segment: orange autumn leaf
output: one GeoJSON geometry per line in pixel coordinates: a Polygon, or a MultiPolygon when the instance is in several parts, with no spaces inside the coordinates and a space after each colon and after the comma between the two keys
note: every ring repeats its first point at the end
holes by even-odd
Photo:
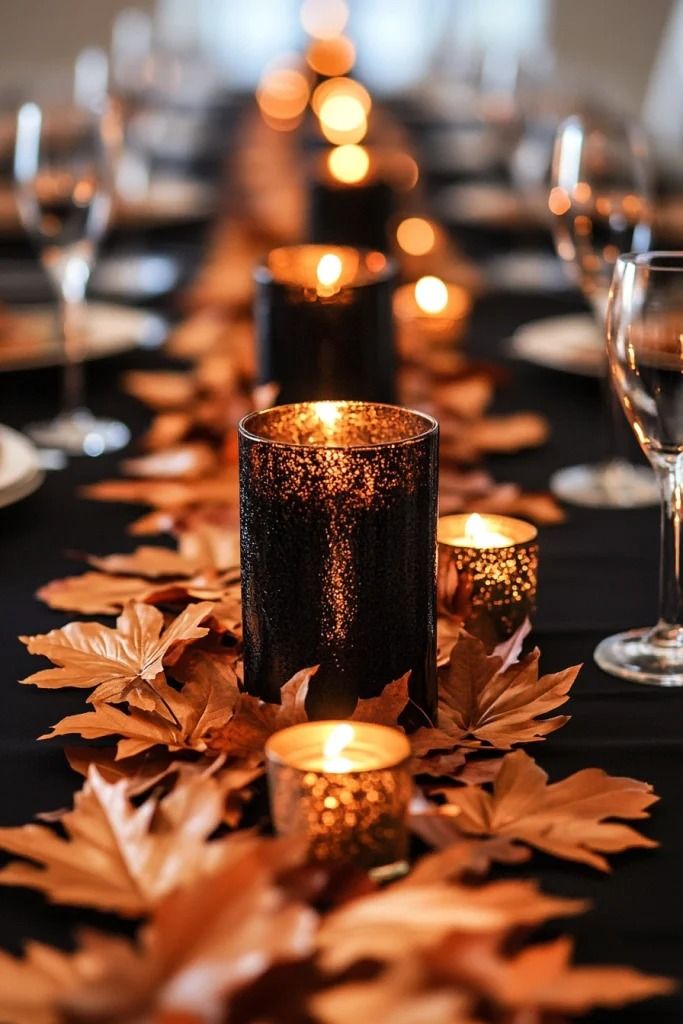
{"type": "Polygon", "coordinates": [[[49,819],[58,821],[64,832],[64,838],[46,823],[0,829],[0,849],[26,860],[12,862],[0,871],[0,884],[25,886],[41,890],[51,902],[92,907],[138,917],[180,885],[195,881],[199,875],[216,871],[241,855],[244,835],[208,841],[223,820],[225,797],[224,781],[209,773],[180,772],[177,783],[164,797],[151,796],[138,806],[133,806],[125,780],[107,784],[95,767],[90,768],[84,788],[75,796],[74,807],[49,819]]]}
{"type": "Polygon", "coordinates": [[[277,841],[249,837],[237,840],[239,848],[223,870],[199,877],[163,898],[153,907],[149,922],[140,930],[135,942],[90,931],[82,935],[74,953],[65,953],[37,943],[30,943],[22,960],[0,952],[0,1019],[7,1024],[89,1024],[95,1020],[117,1024],[140,1024],[144,1021],[191,1021],[203,1024],[225,1017],[235,991],[260,977],[274,964],[302,959],[310,954],[317,919],[315,913],[280,886],[276,877],[302,858],[295,848],[277,841]]]}
{"type": "Polygon", "coordinates": [[[237,475],[229,472],[227,468],[225,472],[216,476],[209,476],[195,481],[153,480],[110,480],[86,486],[81,490],[84,496],[96,500],[147,505],[162,509],[170,509],[190,507],[205,504],[219,504],[237,500],[237,475]]]}
{"type": "Polygon", "coordinates": [[[317,666],[297,672],[280,690],[281,704],[275,704],[263,701],[244,692],[240,693],[234,707],[233,713],[224,726],[213,733],[207,742],[210,750],[236,756],[243,756],[255,753],[262,755],[264,745],[269,736],[280,729],[309,720],[304,707],[310,681],[317,671],[317,666]]]}
{"type": "Polygon", "coordinates": [[[177,577],[192,577],[203,567],[177,551],[170,548],[144,545],[127,554],[115,554],[104,556],[88,556],[88,564],[103,573],[117,575],[129,575],[153,579],[177,577]]]}
{"type": "Polygon", "coordinates": [[[123,376],[124,390],[152,408],[162,410],[180,408],[190,403],[195,396],[195,384],[191,373],[172,371],[130,371],[123,376]]]}
{"type": "Polygon", "coordinates": [[[567,1015],[582,1015],[597,1007],[618,1008],[632,1002],[671,992],[675,986],[670,979],[643,974],[630,968],[613,966],[584,966],[572,964],[573,942],[565,937],[524,949],[512,956],[503,956],[494,941],[464,942],[457,936],[445,941],[442,948],[435,953],[432,964],[442,984],[449,981],[458,987],[462,986],[508,1010],[567,1015]]]}
{"type": "Polygon", "coordinates": [[[164,450],[124,460],[121,468],[126,475],[138,478],[149,478],[153,480],[177,480],[188,481],[199,480],[217,472],[219,467],[219,460],[213,448],[204,442],[193,442],[164,448],[164,450]]]}
{"type": "Polygon", "coordinates": [[[79,735],[86,739],[97,739],[110,736],[120,736],[117,748],[117,758],[129,758],[158,745],[164,746],[173,751],[190,750],[204,753],[208,748],[211,735],[221,730],[232,716],[234,707],[240,695],[234,669],[221,675],[205,672],[199,673],[178,692],[168,686],[164,693],[165,715],[128,706],[127,712],[108,704],[98,703],[91,712],[69,716],[56,724],[50,733],[40,738],[47,739],[65,735],[79,735]]]}
{"type": "Polygon", "coordinates": [[[212,612],[213,605],[207,601],[189,606],[164,629],[164,618],[159,610],[147,604],[133,603],[126,606],[113,629],[99,623],[72,622],[47,634],[21,638],[31,653],[49,658],[57,667],[38,671],[21,682],[44,688],[94,688],[88,699],[90,702],[127,703],[134,707],[164,713],[169,689],[165,681],[163,669],[164,659],[179,648],[206,635],[209,629],[200,625],[212,612]]]}
{"type": "Polygon", "coordinates": [[[543,717],[567,701],[569,691],[577,676],[579,666],[538,678],[539,651],[534,651],[518,662],[505,666],[499,654],[488,655],[480,640],[464,632],[460,632],[453,646],[448,667],[441,672],[437,729],[420,729],[412,738],[414,753],[419,757],[435,750],[449,750],[456,746],[475,747],[486,746],[505,750],[518,743],[540,740],[566,723],[567,716],[543,717]]]}
{"type": "Polygon", "coordinates": [[[555,917],[577,914],[585,908],[582,902],[562,899],[542,894],[533,881],[496,882],[474,887],[432,880],[427,876],[421,884],[414,884],[409,877],[379,892],[350,901],[324,918],[317,939],[321,965],[327,971],[342,970],[361,960],[389,961],[425,951],[455,932],[470,935],[490,935],[503,934],[522,925],[536,925],[555,917]]]}
{"type": "Polygon", "coordinates": [[[490,793],[476,786],[439,790],[447,800],[443,808],[435,806],[433,813],[451,826],[451,835],[471,837],[497,837],[530,846],[554,856],[587,864],[604,871],[610,870],[604,855],[635,848],[652,848],[658,844],[616,819],[636,820],[648,818],[647,809],[659,799],[650,785],[636,780],[610,776],[600,769],[584,769],[558,782],[549,784],[547,775],[523,750],[506,755],[490,793]]]}

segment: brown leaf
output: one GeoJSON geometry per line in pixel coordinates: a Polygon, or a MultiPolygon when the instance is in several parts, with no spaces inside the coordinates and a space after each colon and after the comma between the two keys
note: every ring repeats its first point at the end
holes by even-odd
{"type": "MultiPolygon", "coordinates": [[[[94,689],[88,698],[90,702],[127,703],[131,706],[165,715],[168,710],[169,689],[163,673],[163,661],[172,651],[206,635],[209,629],[199,625],[211,612],[213,607],[208,601],[188,606],[165,630],[162,613],[150,605],[135,603],[126,606],[113,629],[98,623],[74,622],[43,635],[21,638],[30,652],[49,658],[58,667],[38,671],[21,682],[44,688],[77,687],[94,689]]],[[[170,691],[172,701],[176,695],[170,691]]]]}
{"type": "Polygon", "coordinates": [[[543,739],[567,722],[567,716],[540,718],[565,703],[580,668],[576,667],[538,678],[539,651],[535,651],[501,672],[504,663],[498,655],[488,655],[481,641],[462,631],[452,649],[448,669],[442,673],[439,692],[438,728],[420,730],[412,736],[414,753],[418,756],[434,750],[448,750],[458,745],[473,747],[485,745],[499,749],[507,749],[515,744],[543,739]]]}
{"type": "Polygon", "coordinates": [[[161,799],[153,795],[138,807],[131,805],[125,780],[108,784],[92,766],[85,786],[75,797],[73,810],[60,813],[57,818],[66,835],[66,839],[44,824],[31,824],[21,827],[0,829],[0,848],[35,863],[13,862],[0,871],[0,884],[26,886],[42,891],[52,902],[93,907],[139,917],[177,886],[195,881],[198,875],[218,870],[241,856],[244,836],[208,841],[223,819],[225,794],[220,782],[205,772],[181,775],[174,788],[161,799]]]}
{"type": "Polygon", "coordinates": [[[174,577],[193,576],[203,567],[177,551],[164,547],[142,546],[128,554],[114,554],[106,556],[88,556],[88,563],[101,572],[116,575],[130,575],[152,579],[174,577]]]}
{"type": "Polygon", "coordinates": [[[526,949],[511,957],[503,957],[494,944],[489,942],[465,943],[456,939],[446,941],[433,962],[442,983],[448,980],[479,992],[486,998],[505,1008],[582,1015],[597,1007],[621,1007],[632,1002],[671,992],[675,986],[666,978],[645,975],[627,967],[595,966],[572,966],[573,942],[565,937],[526,949]]]}
{"type": "Polygon", "coordinates": [[[478,497],[467,503],[465,510],[469,512],[486,512],[516,516],[528,519],[539,525],[554,525],[565,520],[565,514],[561,506],[551,494],[544,492],[533,493],[521,492],[515,485],[499,485],[490,495],[478,497]]]}
{"type": "Polygon", "coordinates": [[[121,467],[125,475],[156,480],[194,481],[209,477],[219,470],[219,460],[212,447],[204,442],[194,442],[181,445],[165,447],[163,451],[156,451],[152,453],[123,461],[121,467]]]}
{"type": "Polygon", "coordinates": [[[549,436],[549,425],[545,417],[532,413],[521,412],[509,415],[482,419],[468,427],[468,440],[480,453],[510,453],[533,447],[537,447],[545,443],[549,436]]]}
{"type": "Polygon", "coordinates": [[[50,739],[56,736],[78,734],[88,740],[114,735],[121,736],[117,749],[117,758],[129,758],[157,745],[165,746],[171,750],[193,750],[203,753],[208,749],[209,739],[214,732],[219,732],[232,716],[234,707],[240,696],[235,676],[231,681],[228,674],[220,679],[216,675],[202,674],[190,680],[179,693],[169,687],[165,696],[166,710],[172,713],[175,721],[156,713],[131,707],[125,712],[108,704],[98,703],[92,712],[67,717],[55,725],[50,733],[40,739],[50,739]]]}
{"type": "Polygon", "coordinates": [[[310,908],[294,900],[277,884],[276,876],[301,855],[289,846],[273,840],[250,838],[230,841],[241,847],[224,870],[197,878],[195,882],[171,893],[154,907],[149,924],[141,929],[136,943],[88,931],[74,954],[67,954],[32,942],[23,961],[0,952],[0,1019],[10,1024],[101,1024],[140,1024],[144,1021],[208,1024],[225,1016],[234,992],[266,972],[273,964],[309,956],[317,917],[310,908]]]}
{"type": "Polygon", "coordinates": [[[149,580],[131,576],[121,577],[95,572],[90,572],[81,575],[52,581],[39,589],[36,596],[52,609],[79,612],[85,614],[116,614],[130,601],[143,601],[153,588],[150,584],[149,580]]]}
{"type": "Polygon", "coordinates": [[[279,730],[308,720],[305,705],[310,680],[317,671],[317,666],[297,672],[281,689],[281,704],[268,703],[243,692],[239,694],[232,716],[226,724],[211,735],[208,745],[211,750],[228,753],[233,756],[242,756],[257,753],[262,754],[264,745],[269,736],[279,730]]]}
{"type": "MultiPolygon", "coordinates": [[[[494,391],[493,384],[489,376],[473,375],[463,379],[436,386],[432,391],[432,397],[439,416],[448,422],[448,417],[469,421],[476,420],[482,415],[492,400],[494,391]]],[[[461,429],[469,430],[469,427],[463,428],[461,423],[461,429]]]]}
{"type": "Polygon", "coordinates": [[[410,671],[398,679],[386,685],[380,695],[374,698],[359,699],[353,713],[350,717],[351,720],[369,722],[391,726],[397,726],[399,717],[410,701],[408,688],[410,676],[410,671]]]}
{"type": "Polygon", "coordinates": [[[472,999],[452,986],[430,987],[424,971],[418,961],[408,958],[391,966],[376,978],[368,981],[350,982],[332,987],[314,995],[310,1004],[317,1020],[324,1024],[347,1024],[351,1021],[368,1022],[377,1024],[477,1024],[470,1012],[472,999]]]}
{"type": "Polygon", "coordinates": [[[471,840],[460,835],[456,840],[450,831],[439,833],[439,821],[436,815],[411,814],[411,829],[425,841],[439,850],[420,859],[405,884],[420,885],[475,877],[480,878],[486,875],[493,863],[506,864],[518,864],[528,860],[528,851],[504,838],[492,837],[486,840],[471,840]]]}
{"type": "Polygon", "coordinates": [[[601,770],[592,768],[584,769],[556,783],[548,784],[546,774],[523,750],[506,755],[491,794],[478,787],[440,790],[447,802],[444,809],[447,816],[457,813],[452,823],[460,834],[467,836],[495,836],[526,844],[554,856],[584,863],[604,871],[609,871],[609,864],[603,854],[614,853],[633,848],[651,848],[659,845],[628,826],[609,819],[643,819],[648,817],[646,810],[659,799],[649,784],[626,778],[611,777],[601,770]]]}
{"type": "Polygon", "coordinates": [[[147,505],[162,509],[173,509],[188,508],[205,504],[220,504],[237,500],[237,477],[226,469],[225,473],[195,481],[144,480],[109,480],[87,486],[80,492],[86,497],[96,500],[147,505]]]}
{"type": "Polygon", "coordinates": [[[184,407],[191,402],[195,395],[195,384],[191,373],[172,371],[130,371],[123,376],[123,389],[153,409],[164,410],[184,407]]]}
{"type": "Polygon", "coordinates": [[[541,894],[534,883],[520,881],[491,883],[475,888],[443,883],[414,884],[407,878],[375,894],[351,901],[324,918],[318,936],[322,968],[329,971],[342,970],[360,960],[390,961],[428,949],[452,933],[458,932],[473,935],[501,934],[521,925],[538,924],[551,918],[579,913],[585,904],[541,894]]]}

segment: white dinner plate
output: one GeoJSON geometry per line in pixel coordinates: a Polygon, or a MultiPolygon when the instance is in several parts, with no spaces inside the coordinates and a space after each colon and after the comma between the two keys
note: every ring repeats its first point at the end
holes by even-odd
{"type": "MultiPolygon", "coordinates": [[[[111,217],[111,228],[137,228],[156,227],[166,224],[183,223],[206,219],[214,211],[216,204],[216,192],[213,187],[197,180],[176,178],[154,178],[144,193],[139,196],[125,198],[117,197],[111,217]]],[[[0,188],[0,231],[13,234],[23,233],[12,188],[6,185],[0,188]]]]}
{"type": "Polygon", "coordinates": [[[541,199],[533,204],[529,198],[523,198],[509,187],[487,183],[449,185],[437,193],[435,203],[438,214],[448,222],[485,227],[497,230],[519,230],[544,227],[547,216],[545,204],[541,199]]]}
{"type": "MultiPolygon", "coordinates": [[[[163,340],[166,328],[162,318],[149,312],[120,305],[92,302],[86,305],[84,327],[86,338],[86,359],[91,360],[114,355],[138,347],[157,347],[163,340]]],[[[23,309],[18,307],[10,311],[16,330],[6,329],[0,335],[0,371],[4,371],[60,365],[63,361],[62,349],[57,336],[55,311],[53,306],[34,306],[23,309]]]]}
{"type": "Polygon", "coordinates": [[[605,367],[605,341],[591,314],[571,314],[536,320],[523,325],[514,332],[510,341],[511,353],[518,358],[545,367],[581,375],[596,377],[603,375],[605,367]]]}
{"type": "Polygon", "coordinates": [[[28,438],[6,426],[0,424],[0,508],[7,507],[34,492],[44,481],[44,473],[40,465],[36,449],[28,438]]]}

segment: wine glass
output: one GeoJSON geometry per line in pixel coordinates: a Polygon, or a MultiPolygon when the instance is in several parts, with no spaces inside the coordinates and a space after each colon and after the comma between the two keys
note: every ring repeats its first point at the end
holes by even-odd
{"type": "Polygon", "coordinates": [[[99,244],[107,226],[111,202],[111,162],[119,134],[114,110],[106,104],[102,112],[74,102],[61,106],[49,107],[30,102],[23,104],[17,114],[14,169],[17,204],[22,223],[32,239],[58,298],[64,357],[64,386],[62,410],[54,420],[27,425],[26,431],[38,445],[72,454],[97,455],[123,447],[131,437],[128,428],[118,421],[96,418],[83,404],[83,363],[86,342],[84,326],[85,294],[99,244]]]}
{"type": "MultiPolygon", "coordinates": [[[[612,272],[619,252],[646,251],[650,242],[651,207],[646,143],[637,127],[611,115],[593,113],[571,116],[559,125],[555,143],[548,205],[552,215],[554,241],[558,255],[569,268],[591,307],[601,335],[604,329],[606,306],[612,272]]],[[[604,400],[609,448],[607,459],[600,464],[567,467],[554,474],[550,486],[558,496],[575,504],[609,508],[656,504],[659,491],[650,470],[615,457],[619,416],[608,385],[604,400]]]]}
{"type": "Polygon", "coordinates": [[[663,686],[683,686],[683,552],[682,543],[683,489],[683,252],[652,252],[619,256],[615,269],[607,316],[607,345],[612,384],[637,439],[654,469],[661,491],[660,619],[654,627],[632,630],[601,641],[594,654],[598,665],[607,672],[637,682],[663,686]]]}

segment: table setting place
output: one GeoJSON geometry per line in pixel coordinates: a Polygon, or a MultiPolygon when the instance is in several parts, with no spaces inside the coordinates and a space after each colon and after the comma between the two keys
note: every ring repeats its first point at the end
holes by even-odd
{"type": "Polygon", "coordinates": [[[683,1019],[683,899],[678,881],[683,829],[678,811],[683,744],[683,180],[677,94],[683,3],[600,4],[590,10],[561,0],[466,5],[453,0],[269,0],[95,5],[90,14],[66,0],[51,35],[8,0],[0,94],[0,524],[4,709],[0,728],[0,1024],[611,1024],[679,1024],[683,1019]]]}

